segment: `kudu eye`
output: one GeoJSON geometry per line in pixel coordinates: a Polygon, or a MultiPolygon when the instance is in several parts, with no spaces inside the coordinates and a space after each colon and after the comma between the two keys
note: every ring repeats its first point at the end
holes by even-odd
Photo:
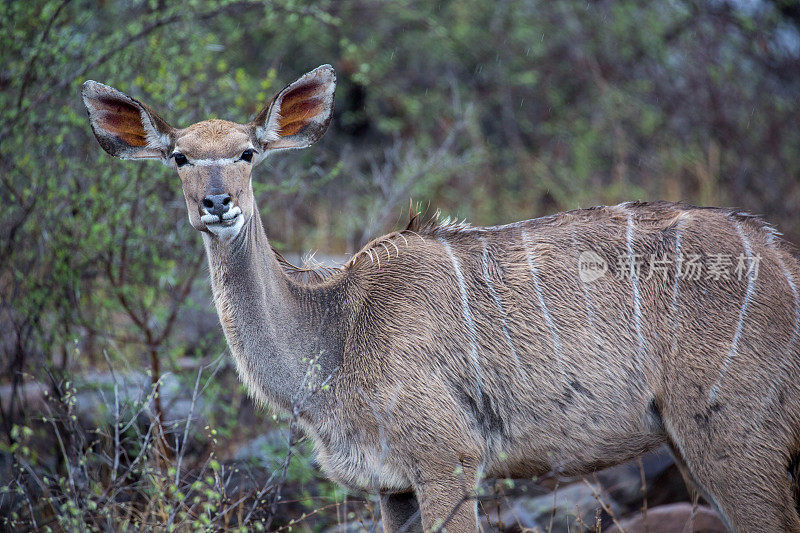
{"type": "Polygon", "coordinates": [[[188,159],[185,155],[181,153],[176,152],[172,154],[172,156],[175,160],[177,166],[180,167],[188,163],[188,159]]]}
{"type": "Polygon", "coordinates": [[[241,155],[241,159],[247,162],[251,162],[253,158],[254,152],[252,149],[246,149],[241,155]]]}

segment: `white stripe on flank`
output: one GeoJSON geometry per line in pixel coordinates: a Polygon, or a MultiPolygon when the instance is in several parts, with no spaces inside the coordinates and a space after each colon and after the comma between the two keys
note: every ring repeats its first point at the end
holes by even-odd
{"type": "Polygon", "coordinates": [[[523,229],[521,233],[522,238],[522,242],[526,252],[527,261],[539,302],[540,308],[546,323],[550,331],[554,350],[559,366],[560,373],[565,376],[560,338],[546,304],[539,279],[538,270],[534,261],[533,251],[529,243],[528,233],[523,229]]]}
{"type": "MultiPolygon", "coordinates": [[[[588,324],[592,332],[594,343],[593,350],[598,361],[602,359],[602,356],[607,353],[602,349],[603,343],[596,325],[594,305],[591,296],[590,289],[593,284],[584,282],[579,278],[579,282],[584,300],[588,324]]],[[[581,245],[576,237],[574,229],[572,230],[572,243],[575,250],[581,250],[581,245]]],[[[610,380],[614,380],[613,372],[610,365],[603,363],[603,367],[610,380]]],[[[576,272],[579,272],[578,267],[576,263],[576,272]]]]}
{"type": "Polygon", "coordinates": [[[796,285],[791,276],[790,272],[787,268],[780,254],[780,250],[777,248],[776,253],[777,261],[783,272],[789,286],[793,294],[794,302],[794,315],[795,317],[792,335],[788,344],[788,351],[790,356],[794,350],[795,345],[798,339],[798,334],[800,334],[800,293],[796,285]]]}
{"type": "Polygon", "coordinates": [[[476,376],[478,393],[482,398],[482,382],[477,347],[477,336],[475,327],[469,306],[469,301],[465,281],[459,263],[458,259],[453,252],[451,246],[443,237],[439,237],[438,239],[445,249],[451,260],[458,282],[463,316],[468,328],[470,338],[472,362],[476,376]]]}
{"type": "Polygon", "coordinates": [[[506,339],[516,363],[517,367],[522,370],[520,361],[508,329],[506,317],[502,301],[497,293],[495,289],[489,273],[489,256],[486,244],[485,239],[481,237],[482,249],[483,269],[484,279],[487,285],[490,294],[501,315],[502,325],[502,329],[505,335],[506,339]]]}
{"type": "MultiPolygon", "coordinates": [[[[791,364],[795,364],[795,349],[800,331],[800,294],[790,272],[786,266],[781,255],[781,250],[775,244],[775,239],[773,234],[768,234],[767,243],[773,247],[776,256],[776,260],[782,271],[789,287],[793,294],[794,310],[794,325],[792,334],[787,344],[787,355],[786,360],[791,364]]],[[[771,389],[773,394],[778,394],[782,384],[780,380],[775,380],[772,384],[771,389]]],[[[769,409],[773,408],[774,404],[765,401],[763,406],[765,411],[769,409]]]]}
{"type": "Polygon", "coordinates": [[[682,253],[681,246],[682,242],[681,225],[684,217],[680,217],[676,224],[676,242],[675,247],[676,265],[675,278],[672,301],[673,323],[673,350],[677,353],[678,345],[678,336],[679,314],[678,303],[679,285],[682,263],[682,253]]]}
{"type": "Polygon", "coordinates": [[[638,275],[634,263],[635,258],[633,244],[634,246],[634,232],[633,213],[628,213],[627,226],[626,234],[628,258],[634,303],[634,322],[638,341],[637,352],[638,362],[641,363],[644,355],[644,337],[642,331],[641,300],[638,275]]]}
{"type": "MultiPolygon", "coordinates": [[[[751,302],[755,286],[755,270],[748,270],[748,282],[737,325],[732,341],[729,352],[723,363],[717,380],[710,390],[709,397],[710,402],[715,402],[719,392],[720,385],[727,372],[729,365],[738,352],[738,347],[748,307],[751,302]]],[[[753,257],[750,243],[745,234],[739,222],[736,222],[735,227],[741,239],[745,250],[746,258],[753,257]]]]}

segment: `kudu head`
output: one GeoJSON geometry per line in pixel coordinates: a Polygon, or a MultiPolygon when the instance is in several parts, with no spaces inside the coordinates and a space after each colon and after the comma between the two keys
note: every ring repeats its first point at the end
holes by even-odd
{"type": "Polygon", "coordinates": [[[222,120],[206,120],[182,129],[173,128],[148,106],[109,86],[93,81],[86,81],[82,88],[82,97],[89,114],[92,129],[101,146],[110,154],[123,159],[159,159],[166,165],[176,169],[181,180],[191,223],[197,230],[207,232],[222,240],[228,240],[236,236],[247,221],[254,215],[255,207],[251,178],[252,167],[262,161],[270,151],[307,147],[317,141],[325,132],[331,117],[335,84],[334,69],[329,65],[323,65],[306,74],[280,91],[250,124],[240,124],[222,120]]]}

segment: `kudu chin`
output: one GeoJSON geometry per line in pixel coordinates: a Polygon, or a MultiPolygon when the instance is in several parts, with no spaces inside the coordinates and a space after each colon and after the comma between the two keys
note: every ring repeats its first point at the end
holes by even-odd
{"type": "Polygon", "coordinates": [[[688,481],[714,504],[730,529],[737,531],[800,531],[792,473],[800,446],[800,264],[792,248],[761,220],[736,211],[668,203],[632,203],[574,211],[502,226],[480,227],[413,218],[408,227],[370,242],[340,269],[320,275],[296,270],[270,247],[252,192],[251,169],[271,151],[309,146],[324,134],[331,116],[335,78],[333,69],[325,64],[284,88],[248,125],[210,119],[182,129],[173,128],[146,105],[110,87],[89,80],[81,91],[96,138],[108,153],[126,159],[159,159],[176,170],[182,182],[191,224],[203,233],[216,308],[238,371],[254,397],[280,410],[291,410],[301,399],[300,422],[316,444],[319,465],[330,478],[344,485],[379,491],[384,531],[446,528],[449,532],[477,529],[475,487],[482,476],[527,477],[553,471],[571,476],[625,461],[666,442],[688,481]]]}

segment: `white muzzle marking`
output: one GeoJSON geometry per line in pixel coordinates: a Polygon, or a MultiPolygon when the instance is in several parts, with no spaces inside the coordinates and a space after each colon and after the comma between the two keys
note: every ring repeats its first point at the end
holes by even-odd
{"type": "Polygon", "coordinates": [[[224,241],[228,240],[236,236],[244,225],[244,219],[241,209],[237,206],[235,206],[222,215],[222,222],[218,216],[213,214],[206,214],[201,216],[201,220],[206,226],[208,230],[220,239],[224,241]]]}

